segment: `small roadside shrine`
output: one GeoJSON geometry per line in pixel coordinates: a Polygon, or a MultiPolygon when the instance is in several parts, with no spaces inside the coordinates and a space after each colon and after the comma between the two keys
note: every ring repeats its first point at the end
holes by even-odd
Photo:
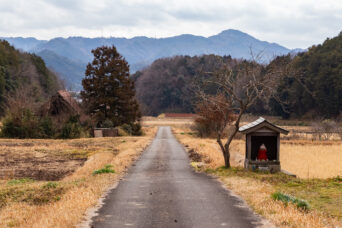
{"type": "Polygon", "coordinates": [[[246,135],[246,150],[245,161],[244,165],[245,169],[254,170],[260,170],[273,172],[277,172],[281,170],[280,165],[279,155],[280,145],[280,133],[287,135],[288,131],[277,126],[269,122],[261,116],[260,118],[255,121],[243,126],[239,128],[239,132],[240,132],[246,135]]]}

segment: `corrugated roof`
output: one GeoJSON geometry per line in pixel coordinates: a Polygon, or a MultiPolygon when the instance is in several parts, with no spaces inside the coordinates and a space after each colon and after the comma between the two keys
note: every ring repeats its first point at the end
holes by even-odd
{"type": "Polygon", "coordinates": [[[239,131],[243,133],[246,133],[254,131],[251,129],[255,128],[256,130],[263,126],[268,127],[274,130],[284,134],[288,134],[288,131],[277,126],[269,122],[264,118],[263,117],[259,117],[258,119],[239,128],[239,131]],[[262,126],[259,126],[260,125],[262,126]]]}
{"type": "Polygon", "coordinates": [[[258,125],[263,122],[266,121],[263,117],[259,117],[258,119],[241,127],[240,126],[239,131],[244,131],[248,129],[258,125]]]}

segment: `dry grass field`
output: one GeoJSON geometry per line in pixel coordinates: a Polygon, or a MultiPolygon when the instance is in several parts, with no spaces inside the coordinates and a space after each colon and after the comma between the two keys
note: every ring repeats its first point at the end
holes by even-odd
{"type": "Polygon", "coordinates": [[[182,128],[189,128],[193,123],[193,119],[191,118],[166,118],[164,117],[160,118],[156,117],[144,116],[142,119],[142,125],[147,127],[160,126],[170,126],[182,128]]]}
{"type": "MultiPolygon", "coordinates": [[[[295,174],[301,178],[327,178],[339,176],[342,176],[342,140],[337,140],[321,141],[309,139],[304,135],[302,139],[298,136],[294,138],[291,134],[291,130],[307,130],[308,126],[282,126],[286,129],[290,130],[290,134],[281,141],[280,153],[280,157],[282,169],[295,174]]],[[[146,126],[163,126],[167,125],[173,127],[175,133],[182,136],[181,138],[183,143],[195,149],[197,153],[202,154],[210,161],[207,165],[211,168],[215,168],[225,165],[220,151],[215,139],[203,139],[191,136],[195,133],[190,128],[193,123],[193,119],[183,118],[169,118],[143,117],[143,124],[146,126]]],[[[244,140],[234,140],[232,146],[232,166],[243,166],[245,147],[244,140]]]]}
{"type": "MultiPolygon", "coordinates": [[[[195,168],[219,177],[222,182],[235,193],[243,197],[254,210],[280,227],[342,227],[342,179],[333,177],[342,176],[342,143],[338,140],[322,141],[307,140],[293,137],[281,140],[281,168],[297,175],[299,178],[290,177],[283,174],[272,174],[246,172],[242,168],[245,148],[243,140],[233,140],[231,152],[232,169],[219,168],[224,164],[222,156],[215,139],[198,139],[190,129],[194,120],[187,118],[165,118],[143,117],[143,124],[146,135],[141,137],[92,138],[68,140],[22,140],[0,139],[0,227],[73,227],[81,221],[87,209],[93,207],[104,192],[123,175],[125,171],[149,143],[156,131],[156,126],[172,126],[176,137],[186,146],[195,168]],[[274,201],[270,195],[275,192],[283,192],[308,201],[310,205],[310,211],[306,212],[299,210],[291,204],[287,206],[278,201],[274,201]],[[94,175],[94,171],[102,172],[107,165],[112,165],[109,169],[116,172],[94,175]]],[[[303,129],[308,127],[284,126],[291,129],[303,129]]]]}
{"type": "Polygon", "coordinates": [[[96,205],[100,197],[109,187],[115,183],[149,143],[155,134],[156,128],[145,128],[146,136],[138,137],[94,138],[67,140],[16,140],[0,139],[0,173],[6,173],[0,181],[0,227],[75,227],[83,218],[87,209],[96,205]],[[114,173],[107,173],[94,175],[94,170],[103,173],[106,166],[114,173]]]}
{"type": "Polygon", "coordinates": [[[224,165],[224,160],[215,139],[202,139],[194,136],[193,132],[187,128],[180,128],[174,127],[173,130],[177,138],[184,144],[188,151],[190,158],[194,158],[192,164],[195,169],[205,171],[219,177],[222,182],[231,190],[244,198],[249,205],[258,213],[273,222],[276,226],[283,227],[342,227],[342,178],[332,178],[342,174],[341,166],[337,164],[342,164],[342,144],[338,141],[327,141],[289,140],[283,141],[281,145],[281,160],[282,168],[298,175],[301,178],[295,178],[282,174],[268,174],[247,172],[243,170],[244,150],[245,148],[243,140],[235,140],[232,145],[231,158],[232,169],[219,168],[224,165]],[[291,204],[286,206],[282,203],[278,201],[274,201],[270,196],[276,192],[282,192],[308,201],[311,208],[309,212],[301,211],[291,204]],[[312,179],[315,177],[323,179],[312,179]]]}
{"type": "Polygon", "coordinates": [[[314,180],[310,181],[300,180],[281,174],[267,174],[247,172],[241,169],[233,168],[230,170],[221,168],[207,172],[219,177],[219,178],[228,188],[241,197],[252,207],[254,211],[266,218],[278,227],[309,227],[315,228],[332,227],[330,228],[342,227],[341,214],[341,201],[342,193],[341,189],[342,185],[341,181],[337,180],[319,181],[314,180]],[[308,202],[311,208],[307,211],[302,210],[290,203],[286,204],[272,199],[271,195],[277,192],[285,193],[308,202]]]}
{"type": "MultiPolygon", "coordinates": [[[[194,120],[188,119],[147,118],[145,124],[149,126],[167,125],[172,126],[174,133],[178,139],[186,148],[192,161],[193,167],[199,171],[204,171],[218,177],[230,190],[239,195],[259,214],[269,220],[278,227],[342,227],[342,178],[338,177],[342,175],[342,141],[334,139],[327,141],[316,141],[305,135],[296,135],[290,133],[288,137],[283,137],[280,154],[282,168],[296,175],[300,178],[291,177],[281,173],[276,174],[256,173],[244,171],[243,167],[245,145],[243,140],[239,139],[232,141],[231,158],[232,169],[221,168],[224,164],[223,158],[215,139],[205,138],[197,138],[190,128],[194,120]],[[309,211],[302,211],[292,204],[285,205],[281,202],[273,200],[271,195],[276,192],[285,193],[307,201],[310,206],[309,211]]],[[[309,130],[309,126],[294,126],[295,122],[286,127],[286,122],[280,121],[280,125],[290,130],[305,131],[309,130]]]]}
{"type": "MultiPolygon", "coordinates": [[[[281,142],[280,153],[281,168],[295,174],[301,178],[329,178],[338,176],[342,176],[342,141],[329,141],[293,140],[285,140],[281,142]]],[[[217,168],[224,165],[224,161],[215,139],[202,139],[193,137],[183,137],[182,142],[190,147],[196,149],[194,150],[208,159],[208,168],[217,168]]],[[[242,139],[233,141],[231,153],[233,166],[243,166],[245,149],[245,143],[242,139]]],[[[178,134],[188,135],[189,131],[179,129],[175,130],[178,134]]]]}

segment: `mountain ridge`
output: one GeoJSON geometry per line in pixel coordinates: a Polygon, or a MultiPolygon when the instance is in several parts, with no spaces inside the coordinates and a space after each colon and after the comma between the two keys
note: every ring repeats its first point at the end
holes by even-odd
{"type": "Polygon", "coordinates": [[[63,79],[67,82],[73,81],[72,87],[77,90],[81,89],[81,80],[80,75],[84,74],[86,64],[91,61],[93,57],[91,51],[97,47],[105,45],[115,45],[119,53],[123,55],[130,65],[132,74],[138,70],[145,68],[157,59],[167,57],[182,55],[197,56],[205,54],[214,54],[222,56],[229,55],[235,58],[242,58],[247,59],[251,58],[251,50],[255,53],[263,52],[263,57],[260,61],[269,62],[274,56],[287,54],[294,51],[278,44],[260,40],[246,33],[233,29],[227,29],[215,35],[206,37],[189,34],[183,34],[175,36],[162,38],[152,38],[144,36],[138,36],[130,38],[116,37],[103,38],[105,37],[90,38],[78,36],[67,37],[69,38],[58,37],[48,40],[40,40],[33,38],[5,38],[0,38],[7,40],[18,49],[38,54],[44,53],[43,59],[47,61],[47,65],[60,74],[63,79]],[[69,64],[76,63],[70,68],[79,69],[66,76],[66,71],[60,67],[67,63],[61,63],[63,58],[69,64]],[[45,50],[49,50],[52,56],[47,56],[45,50]],[[54,57],[59,64],[54,64],[54,57]],[[26,44],[24,39],[28,39],[26,44]]]}

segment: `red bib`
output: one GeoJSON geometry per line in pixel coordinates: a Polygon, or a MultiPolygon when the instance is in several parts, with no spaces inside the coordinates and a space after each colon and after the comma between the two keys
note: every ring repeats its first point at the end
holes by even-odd
{"type": "Polygon", "coordinates": [[[260,160],[268,160],[267,155],[267,150],[265,149],[259,149],[257,159],[260,160]]]}

